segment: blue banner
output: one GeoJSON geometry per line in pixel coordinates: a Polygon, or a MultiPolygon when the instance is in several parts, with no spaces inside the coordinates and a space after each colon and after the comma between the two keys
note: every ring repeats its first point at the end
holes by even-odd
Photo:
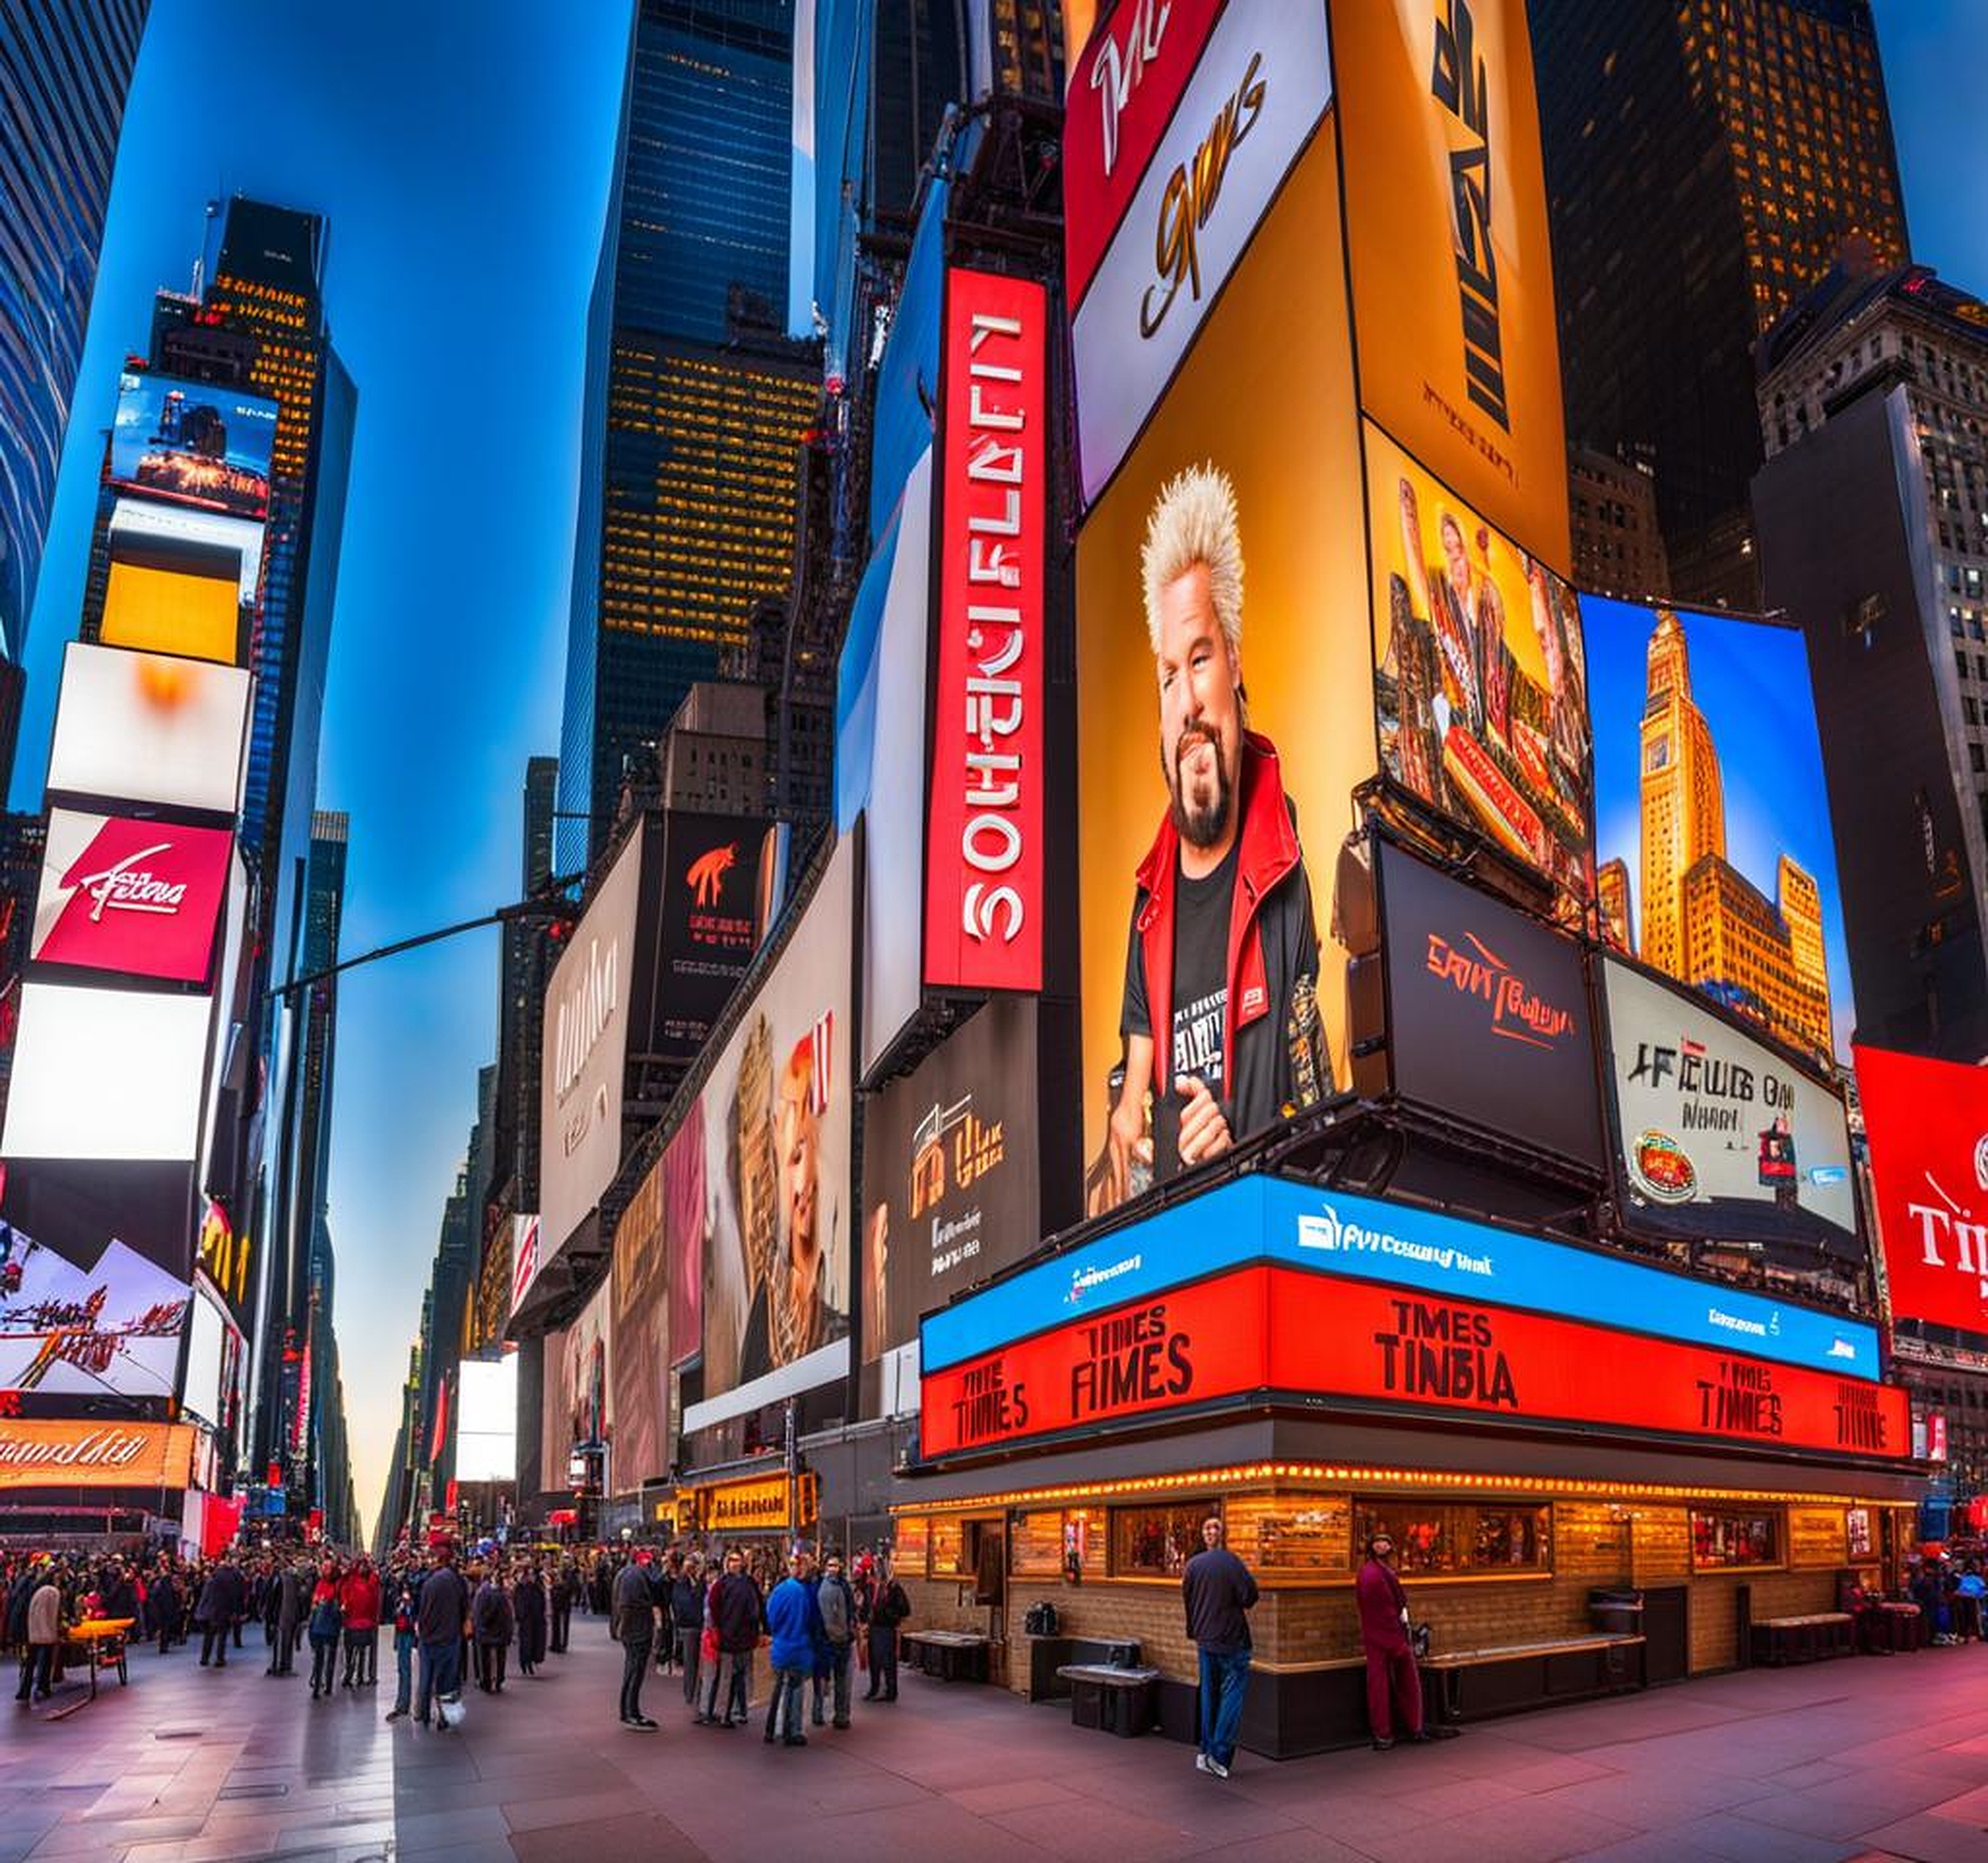
{"type": "Polygon", "coordinates": [[[1878,1375],[1878,1340],[1874,1326],[1624,1258],[1416,1208],[1255,1175],[1235,1180],[1002,1280],[924,1318],[920,1328],[922,1369],[931,1372],[998,1349],[1016,1339],[1259,1260],[1564,1317],[1875,1382],[1878,1375]]]}

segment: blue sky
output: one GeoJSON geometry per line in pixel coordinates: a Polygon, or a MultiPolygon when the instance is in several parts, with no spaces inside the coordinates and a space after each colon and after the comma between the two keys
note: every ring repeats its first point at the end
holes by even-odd
{"type": "MultiPolygon", "coordinates": [[[[470,917],[518,895],[524,760],[556,747],[577,474],[585,308],[598,251],[630,17],[628,0],[569,6],[343,0],[336,8],[243,0],[155,0],[126,118],[100,277],[30,638],[30,704],[14,795],[16,807],[38,801],[60,646],[76,630],[101,436],[112,419],[120,358],[147,345],[154,289],[187,287],[209,199],[241,192],[325,213],[330,225],[327,295],[334,340],[358,389],[358,418],[331,651],[319,800],[353,817],[344,949],[357,952],[428,926],[470,917]]],[[[496,936],[488,932],[353,974],[342,986],[330,1188],[341,1359],[362,1514],[375,1508],[422,1290],[473,1113],[476,1067],[494,1057],[498,994],[496,936]]]]}

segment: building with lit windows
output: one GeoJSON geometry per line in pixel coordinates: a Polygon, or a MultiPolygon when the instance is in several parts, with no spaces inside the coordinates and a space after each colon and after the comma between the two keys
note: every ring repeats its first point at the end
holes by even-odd
{"type": "Polygon", "coordinates": [[[1529,8],[1542,127],[1568,433],[1584,445],[1649,459],[1676,597],[1748,609],[1759,605],[1746,488],[1762,458],[1753,392],[1752,346],[1787,306],[1825,272],[1846,237],[1862,236],[1886,266],[1905,262],[1907,232],[1875,32],[1868,0],[1687,0],[1659,6],[1638,0],[1533,0],[1529,8]]]}
{"type": "Polygon", "coordinates": [[[1759,346],[1759,423],[1766,462],[1753,485],[1767,598],[1804,627],[1821,726],[1861,1038],[1876,1045],[1971,1063],[1988,1053],[1988,304],[1921,266],[1878,266],[1859,254],[1792,307],[1759,346]]]}
{"type": "Polygon", "coordinates": [[[1605,924],[1647,964],[1684,982],[1701,987],[1735,1010],[1826,1056],[1832,1051],[1831,1014],[1819,892],[1814,879],[1784,853],[1778,861],[1775,898],[1771,900],[1727,860],[1725,800],[1719,758],[1709,724],[1692,696],[1688,648],[1676,614],[1661,609],[1648,646],[1646,705],[1641,731],[1641,922],[1637,938],[1630,938],[1627,876],[1620,861],[1606,863],[1598,878],[1605,924]]]}
{"type": "Polygon", "coordinates": [[[1629,600],[1664,599],[1669,593],[1668,568],[1657,514],[1653,473],[1644,462],[1625,461],[1583,446],[1569,448],[1570,512],[1575,583],[1581,589],[1629,600]]]}
{"type": "Polygon", "coordinates": [[[6,133],[0,137],[0,799],[10,779],[19,718],[23,646],[92,298],[123,109],[147,13],[147,0],[27,0],[0,10],[0,98],[5,98],[6,133]]]}

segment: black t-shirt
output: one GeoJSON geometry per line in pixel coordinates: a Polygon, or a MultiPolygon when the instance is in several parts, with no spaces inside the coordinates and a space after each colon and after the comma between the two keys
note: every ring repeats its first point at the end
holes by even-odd
{"type": "MultiPolygon", "coordinates": [[[[1192,879],[1177,870],[1175,878],[1173,998],[1167,1089],[1159,1090],[1156,1064],[1153,1124],[1155,1182],[1177,1174],[1180,1115],[1184,1103],[1177,1084],[1184,1078],[1202,1080],[1218,1105],[1228,1101],[1226,1035],[1228,942],[1238,859],[1238,842],[1233,842],[1220,865],[1205,878],[1192,879]]],[[[1127,960],[1122,1033],[1152,1035],[1143,955],[1135,914],[1127,960]]]]}

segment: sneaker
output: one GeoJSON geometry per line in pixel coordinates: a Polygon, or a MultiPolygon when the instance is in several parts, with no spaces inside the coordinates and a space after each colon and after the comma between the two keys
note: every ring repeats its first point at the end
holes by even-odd
{"type": "Polygon", "coordinates": [[[1197,1771],[1208,1773],[1210,1770],[1210,1762],[1208,1756],[1204,1751],[1197,1754],[1195,1762],[1197,1771]]]}
{"type": "Polygon", "coordinates": [[[1219,1778],[1226,1778],[1230,1776],[1230,1767],[1210,1757],[1208,1761],[1207,1770],[1209,1774],[1219,1778]]]}
{"type": "Polygon", "coordinates": [[[1390,1750],[1396,1743],[1392,1737],[1383,1738],[1377,1737],[1371,1742],[1374,1751],[1390,1750]]]}

